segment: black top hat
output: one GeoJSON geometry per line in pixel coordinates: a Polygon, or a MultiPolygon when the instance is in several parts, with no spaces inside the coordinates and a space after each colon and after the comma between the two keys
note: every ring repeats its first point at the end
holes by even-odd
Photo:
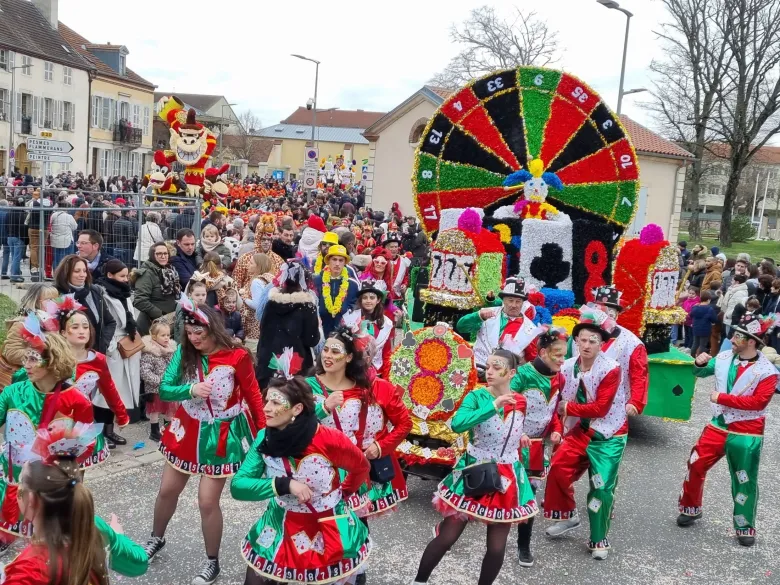
{"type": "Polygon", "coordinates": [[[597,288],[593,291],[595,303],[611,307],[621,311],[625,308],[624,307],[621,301],[622,292],[618,291],[614,285],[604,285],[597,288]]]}
{"type": "Polygon", "coordinates": [[[525,281],[520,277],[508,277],[501,292],[497,295],[502,299],[506,297],[512,297],[516,298],[527,299],[528,295],[525,289],[525,281]]]}
{"type": "Polygon", "coordinates": [[[746,313],[739,322],[739,325],[732,325],[733,329],[738,332],[748,336],[760,344],[764,344],[763,337],[773,324],[772,318],[763,318],[759,315],[754,313],[746,313]]]}
{"type": "Polygon", "coordinates": [[[362,281],[360,289],[357,294],[357,298],[358,298],[367,293],[375,293],[379,299],[384,299],[387,294],[386,285],[383,280],[369,280],[371,279],[362,281]]]}

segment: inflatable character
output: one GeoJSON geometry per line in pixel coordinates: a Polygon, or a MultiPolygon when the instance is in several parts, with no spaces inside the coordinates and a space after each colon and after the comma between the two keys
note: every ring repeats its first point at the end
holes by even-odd
{"type": "Polygon", "coordinates": [[[224,202],[229,192],[229,188],[226,182],[227,178],[226,174],[229,169],[229,165],[225,164],[220,167],[211,167],[206,170],[204,184],[201,190],[202,197],[206,201],[210,201],[215,197],[218,202],[224,202]]]}
{"type": "Polygon", "coordinates": [[[216,146],[216,135],[201,124],[196,122],[194,109],[184,110],[184,103],[175,96],[161,98],[159,102],[159,117],[170,126],[170,150],[164,151],[163,155],[168,166],[177,161],[185,166],[184,179],[187,186],[187,194],[192,197],[197,197],[204,184],[206,166],[216,146]]]}

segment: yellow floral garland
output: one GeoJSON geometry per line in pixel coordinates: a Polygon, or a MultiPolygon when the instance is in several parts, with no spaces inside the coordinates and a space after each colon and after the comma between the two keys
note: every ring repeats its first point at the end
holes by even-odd
{"type": "Polygon", "coordinates": [[[331,280],[331,273],[329,269],[324,271],[322,276],[323,288],[323,294],[325,307],[329,314],[334,317],[339,314],[341,310],[348,291],[349,284],[348,271],[343,267],[340,276],[341,282],[339,290],[334,304],[331,294],[330,282],[331,280]]]}
{"type": "Polygon", "coordinates": [[[314,274],[317,275],[323,272],[323,268],[324,259],[321,253],[318,253],[315,263],[314,268],[314,274]]]}

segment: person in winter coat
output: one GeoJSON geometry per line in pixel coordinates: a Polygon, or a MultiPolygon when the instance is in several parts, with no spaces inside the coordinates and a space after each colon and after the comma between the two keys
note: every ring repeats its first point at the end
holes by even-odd
{"type": "Polygon", "coordinates": [[[723,313],[723,323],[727,336],[731,337],[730,333],[733,313],[735,308],[738,304],[745,304],[748,297],[748,288],[746,284],[747,277],[743,274],[737,274],[733,277],[731,286],[721,298],[718,306],[723,313]]]}
{"type": "Polygon", "coordinates": [[[75,252],[75,243],[73,235],[78,226],[76,221],[70,213],[68,209],[70,205],[64,201],[52,214],[50,222],[50,242],[53,252],[53,266],[56,268],[64,257],[75,252]]]}
{"type": "Polygon", "coordinates": [[[691,274],[689,278],[690,285],[696,287],[701,291],[704,280],[706,276],[706,261],[702,259],[695,259],[694,262],[691,274]]]}
{"type": "MultiPolygon", "coordinates": [[[[319,247],[320,243],[325,235],[326,229],[323,221],[318,215],[313,215],[308,218],[306,227],[303,228],[298,246],[298,253],[303,257],[307,258],[310,266],[314,267],[318,256],[321,251],[319,247]]],[[[336,236],[330,243],[331,245],[339,242],[336,236]]]]}
{"type": "Polygon", "coordinates": [[[256,367],[257,377],[261,388],[266,388],[275,371],[271,366],[271,361],[274,356],[280,356],[288,347],[302,359],[301,371],[307,371],[314,363],[312,350],[319,343],[320,334],[316,303],[316,297],[309,290],[307,269],[298,261],[288,261],[283,266],[278,279],[279,285],[271,288],[261,322],[262,334],[258,346],[256,367]]]}
{"type": "Polygon", "coordinates": [[[178,274],[170,263],[170,254],[169,249],[165,243],[158,243],[149,248],[149,257],[135,273],[135,291],[133,305],[139,312],[137,320],[137,330],[143,335],[148,335],[151,323],[167,314],[174,313],[181,291],[178,274]]]}
{"type": "Polygon", "coordinates": [[[765,316],[780,312],[780,278],[775,278],[771,284],[770,290],[764,297],[761,313],[765,316]]]}
{"type": "Polygon", "coordinates": [[[220,235],[218,228],[214,224],[209,224],[201,231],[201,236],[199,250],[201,256],[205,257],[207,253],[212,252],[218,254],[221,260],[222,267],[226,269],[230,268],[233,262],[232,254],[228,247],[224,244],[220,235]]]}
{"type": "Polygon", "coordinates": [[[161,220],[160,214],[156,212],[149,212],[145,214],[145,222],[140,229],[140,237],[135,251],[134,258],[137,261],[142,261],[148,257],[148,249],[155,243],[165,241],[159,224],[161,220]]]}
{"type": "Polygon", "coordinates": [[[54,273],[54,283],[60,294],[72,294],[79,303],[87,308],[86,313],[95,333],[92,349],[105,354],[112,343],[117,324],[107,304],[106,294],[104,289],[98,285],[94,284],[85,259],[75,255],[69,255],[64,258],[54,273]]]}
{"type": "Polygon", "coordinates": [[[138,229],[137,224],[131,215],[135,211],[123,211],[113,224],[112,228],[114,252],[116,257],[122,261],[127,265],[133,265],[133,257],[138,239],[138,229]]]}
{"type": "Polygon", "coordinates": [[[718,259],[709,256],[705,261],[705,275],[701,287],[700,287],[702,291],[709,290],[709,286],[711,282],[723,280],[721,275],[722,267],[718,259]]]}
{"type": "Polygon", "coordinates": [[[194,272],[198,269],[202,262],[202,259],[196,249],[196,240],[194,232],[189,228],[182,228],[176,233],[175,254],[170,260],[172,265],[177,271],[182,289],[186,288],[194,272]]]}
{"type": "Polygon", "coordinates": [[[228,289],[225,294],[223,300],[220,304],[219,310],[224,318],[224,322],[225,328],[230,335],[236,340],[243,343],[245,337],[245,333],[243,328],[241,314],[237,309],[238,299],[238,293],[236,289],[228,289]]]}
{"type": "Polygon", "coordinates": [[[140,376],[144,383],[147,397],[146,412],[150,421],[150,439],[157,442],[161,440],[159,417],[161,413],[166,420],[172,420],[178,406],[179,402],[167,402],[160,399],[159,394],[159,389],[162,377],[177,347],[176,343],[170,336],[170,328],[167,323],[161,322],[152,323],[149,335],[143,337],[144,345],[140,360],[140,376]]]}

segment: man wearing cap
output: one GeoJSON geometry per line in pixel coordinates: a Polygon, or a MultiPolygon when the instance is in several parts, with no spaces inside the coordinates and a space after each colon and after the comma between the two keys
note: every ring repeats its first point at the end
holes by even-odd
{"type": "Polygon", "coordinates": [[[535,339],[539,332],[532,320],[534,315],[533,307],[527,301],[527,294],[524,280],[519,277],[509,277],[499,295],[502,302],[502,307],[485,307],[476,312],[461,317],[457,324],[457,330],[466,335],[477,335],[473,347],[476,366],[480,377],[484,376],[486,360],[493,350],[511,342],[513,352],[517,353],[527,362],[533,361],[537,354],[535,339]]]}
{"type": "Polygon", "coordinates": [[[702,516],[702,503],[704,483],[708,470],[725,455],[727,460],[731,479],[733,504],[733,523],[740,546],[754,546],[756,532],[755,528],[758,494],[758,472],[764,433],[766,410],[777,386],[778,372],[774,366],[760,351],[763,337],[771,325],[772,321],[748,312],[733,329],[732,348],[722,352],[713,358],[705,352],[698,355],[695,361],[694,375],[701,378],[715,375],[715,389],[711,394],[713,417],[705,427],[687,462],[687,470],[679,503],[678,527],[690,526],[702,516]]]}
{"type": "MultiPolygon", "coordinates": [[[[646,348],[641,340],[630,331],[616,324],[610,339],[603,344],[602,351],[606,356],[618,362],[621,367],[621,394],[624,398],[626,414],[630,416],[640,415],[647,403],[649,382],[648,375],[648,360],[646,348]]],[[[609,316],[616,321],[623,308],[620,298],[622,294],[612,285],[606,285],[598,288],[594,291],[594,304],[609,316]]],[[[576,344],[573,348],[573,355],[577,354],[576,344]]]]}
{"type": "Polygon", "coordinates": [[[590,522],[590,540],[588,544],[593,559],[606,560],[610,546],[608,537],[619,467],[626,444],[628,426],[620,382],[620,364],[601,352],[602,344],[609,340],[615,326],[614,320],[598,308],[583,306],[580,320],[573,330],[573,338],[579,354],[565,361],[561,371],[565,380],[557,412],[564,420],[564,440],[553,455],[547,479],[543,516],[556,522],[545,533],[554,539],[580,526],[580,520],[574,498],[573,485],[587,469],[590,477],[587,505],[590,522]]]}
{"type": "Polygon", "coordinates": [[[318,246],[318,253],[313,264],[313,275],[318,275],[322,273],[327,264],[325,259],[331,247],[339,244],[339,236],[334,232],[328,230],[323,236],[318,246]]]}
{"type": "Polygon", "coordinates": [[[332,245],[325,258],[326,268],[318,275],[314,276],[314,283],[319,302],[319,310],[324,336],[327,337],[340,323],[343,317],[355,303],[359,286],[355,280],[349,278],[349,274],[346,268],[349,257],[344,247],[340,245],[332,245]]]}

